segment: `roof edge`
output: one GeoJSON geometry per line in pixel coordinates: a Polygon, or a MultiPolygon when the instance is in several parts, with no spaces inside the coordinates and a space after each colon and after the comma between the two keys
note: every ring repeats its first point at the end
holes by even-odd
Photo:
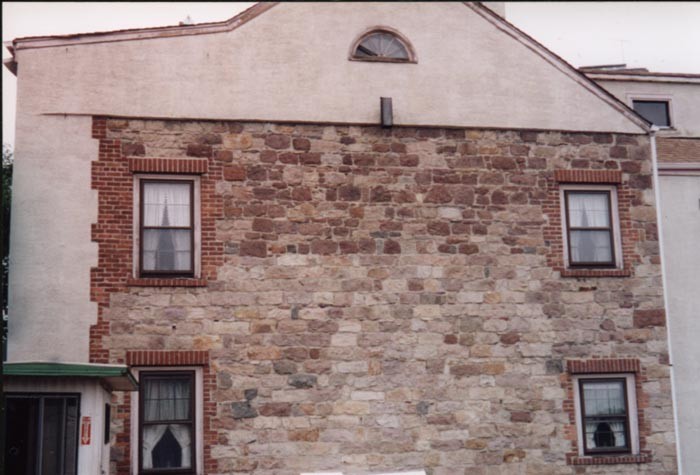
{"type": "Polygon", "coordinates": [[[586,76],[594,80],[611,81],[646,82],[670,83],[681,84],[700,84],[700,74],[668,73],[642,73],[622,72],[582,71],[586,76]]]}
{"type": "Polygon", "coordinates": [[[178,25],[158,27],[141,28],[84,33],[16,38],[12,42],[13,50],[13,57],[16,50],[25,49],[53,47],[69,45],[90,44],[108,42],[152,39],[215,33],[232,31],[248,22],[277,5],[280,2],[259,2],[226,21],[202,23],[191,25],[178,25]]]}
{"type": "Polygon", "coordinates": [[[646,133],[651,132],[651,123],[638,114],[612,94],[558,55],[532,37],[486,7],[480,2],[461,2],[466,6],[509,34],[515,39],[530,49],[576,82],[620,113],[646,133]]]}

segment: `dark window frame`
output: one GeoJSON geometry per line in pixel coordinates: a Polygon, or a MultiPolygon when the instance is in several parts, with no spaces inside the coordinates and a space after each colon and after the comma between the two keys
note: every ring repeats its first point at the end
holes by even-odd
{"type": "Polygon", "coordinates": [[[390,27],[374,27],[364,32],[353,42],[350,53],[349,58],[352,61],[376,62],[409,64],[413,64],[417,63],[417,58],[413,46],[402,34],[390,27]],[[408,58],[396,58],[380,56],[358,56],[357,52],[363,41],[370,36],[378,33],[387,34],[396,39],[404,48],[407,54],[408,58]]]}
{"type": "Polygon", "coordinates": [[[139,276],[146,278],[174,278],[183,277],[190,278],[195,277],[195,215],[194,211],[195,207],[195,179],[190,177],[183,177],[183,179],[167,178],[160,179],[154,178],[139,178],[139,247],[138,252],[139,258],[139,276]],[[186,227],[168,226],[170,227],[154,226],[144,226],[145,212],[144,190],[147,183],[168,183],[177,184],[188,183],[190,187],[190,226],[186,227]],[[174,271],[144,270],[143,266],[144,258],[144,232],[149,229],[165,229],[186,230],[190,230],[190,270],[172,272],[174,271]]]}
{"type": "Polygon", "coordinates": [[[564,189],[564,200],[566,235],[567,241],[568,263],[570,268],[615,268],[617,260],[615,245],[615,228],[616,224],[613,220],[614,217],[612,207],[612,190],[590,189],[564,189]],[[607,194],[609,227],[572,227],[570,222],[569,197],[572,194],[607,194]],[[572,231],[608,231],[611,253],[611,261],[585,262],[581,261],[575,262],[572,257],[571,234],[572,231]]]}
{"type": "MultiPolygon", "coordinates": [[[[632,437],[630,423],[629,397],[627,389],[627,378],[623,377],[617,378],[583,377],[578,379],[580,407],[581,433],[583,440],[583,447],[584,455],[606,455],[631,454],[632,450],[632,437]],[[599,448],[589,448],[587,443],[586,430],[586,418],[584,388],[584,383],[596,383],[599,382],[620,382],[622,383],[625,412],[624,416],[612,416],[607,419],[617,419],[622,420],[624,417],[625,437],[625,447],[599,448]]],[[[593,416],[589,418],[594,418],[597,416],[593,416]]]]}
{"type": "Polygon", "coordinates": [[[138,471],[139,475],[193,475],[197,473],[197,469],[196,446],[197,442],[196,407],[196,378],[194,370],[163,371],[157,370],[145,370],[139,372],[139,392],[138,396],[139,400],[138,429],[138,471]],[[191,439],[190,444],[191,462],[189,468],[173,469],[143,469],[143,433],[144,425],[151,425],[170,424],[188,424],[191,428],[191,439]],[[156,379],[168,378],[179,379],[184,377],[188,377],[190,381],[190,419],[184,422],[180,420],[167,421],[145,422],[144,411],[145,405],[144,400],[145,392],[141,390],[144,380],[152,377],[156,379]]]}
{"type": "Polygon", "coordinates": [[[673,125],[671,119],[670,100],[666,99],[632,99],[632,109],[648,121],[657,126],[661,128],[672,128],[673,125]],[[665,105],[666,125],[661,125],[655,124],[638,111],[635,106],[639,103],[642,104],[661,104],[665,105]]]}
{"type": "MultiPolygon", "coordinates": [[[[82,418],[81,409],[81,393],[65,392],[24,392],[9,392],[5,393],[5,403],[7,406],[7,400],[12,398],[35,399],[40,399],[40,407],[39,416],[37,419],[38,429],[37,427],[36,455],[37,461],[35,466],[37,474],[41,472],[42,466],[41,454],[43,453],[42,447],[43,441],[43,410],[44,400],[48,398],[76,398],[77,410],[75,450],[75,474],[66,474],[69,475],[77,475],[80,467],[79,454],[82,418]]],[[[63,447],[61,458],[65,457],[65,436],[61,440],[62,449],[63,447]]],[[[63,459],[63,470],[65,474],[65,459],[63,459]]],[[[63,424],[62,432],[65,435],[65,424],[63,424]]],[[[64,418],[65,416],[65,403],[64,401],[64,418]]],[[[1,450],[7,450],[3,446],[1,450]]],[[[7,436],[5,441],[7,444],[7,436]]]]}

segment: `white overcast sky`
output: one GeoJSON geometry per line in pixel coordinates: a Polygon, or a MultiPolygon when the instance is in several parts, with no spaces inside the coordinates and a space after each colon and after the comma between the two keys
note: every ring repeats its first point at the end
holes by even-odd
{"type": "MultiPolygon", "coordinates": [[[[624,63],[631,67],[646,67],[652,71],[700,73],[700,3],[688,2],[523,2],[506,4],[506,15],[508,20],[575,66],[624,63]]],[[[176,25],[189,15],[195,23],[227,20],[254,3],[221,3],[199,2],[163,3],[19,2],[2,2],[2,41],[7,42],[19,37],[78,33],[157,26],[176,25]]],[[[2,83],[3,95],[3,143],[14,144],[16,79],[3,67],[2,83]]],[[[3,47],[3,59],[10,54],[3,47]]]]}

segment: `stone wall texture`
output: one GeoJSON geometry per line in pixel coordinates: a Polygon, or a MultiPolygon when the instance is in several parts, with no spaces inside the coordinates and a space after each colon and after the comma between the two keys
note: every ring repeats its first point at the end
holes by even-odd
{"type": "MultiPolygon", "coordinates": [[[[100,265],[93,273],[93,297],[101,303],[91,345],[93,361],[126,362],[135,351],[206,351],[211,382],[205,393],[205,471],[209,474],[249,473],[264,475],[336,470],[354,474],[424,468],[430,475],[476,474],[675,473],[676,461],[667,348],[648,138],[630,135],[478,130],[140,120],[96,118],[93,133],[101,145],[92,180],[100,196],[99,220],[92,235],[100,248],[100,265]],[[155,287],[132,279],[132,176],[128,157],[209,161],[202,170],[203,273],[191,287],[169,281],[155,287]],[[576,433],[572,413],[570,364],[598,358],[627,360],[637,373],[642,458],[609,465],[575,459],[576,433]],[[555,170],[595,170],[620,179],[625,272],[610,276],[562,276],[555,170]]],[[[112,424],[112,470],[120,474],[130,473],[129,396],[118,393],[112,424]]]]}

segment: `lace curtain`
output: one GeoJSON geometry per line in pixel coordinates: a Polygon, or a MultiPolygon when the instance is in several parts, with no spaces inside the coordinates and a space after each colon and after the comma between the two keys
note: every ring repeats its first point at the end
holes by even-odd
{"type": "MultiPolygon", "coordinates": [[[[611,228],[608,195],[601,193],[569,193],[568,201],[569,224],[571,228],[611,228]]],[[[571,230],[570,235],[571,258],[573,262],[610,262],[612,258],[611,237],[609,230],[571,230]]]]}
{"type": "MultiPolygon", "coordinates": [[[[149,228],[156,227],[191,227],[190,183],[144,183],[144,207],[143,226],[149,228]]],[[[143,236],[143,270],[157,270],[172,271],[191,270],[191,229],[144,229],[143,236]]]]}
{"type": "MultiPolygon", "coordinates": [[[[144,408],[144,422],[191,420],[191,389],[189,380],[169,379],[148,379],[142,382],[142,389],[145,393],[143,398],[144,408]]],[[[180,468],[187,468],[191,466],[191,424],[171,424],[144,425],[142,439],[143,469],[166,468],[158,465],[155,451],[160,443],[167,435],[168,430],[172,435],[180,449],[179,457],[169,457],[180,461],[180,468]]],[[[168,445],[169,450],[178,450],[178,448],[168,445]]],[[[171,465],[167,465],[168,468],[176,468],[171,465]]]]}
{"type": "Polygon", "coordinates": [[[626,420],[626,408],[624,390],[624,382],[618,381],[608,382],[589,382],[584,384],[585,421],[586,443],[588,448],[615,447],[627,447],[626,420]]]}

